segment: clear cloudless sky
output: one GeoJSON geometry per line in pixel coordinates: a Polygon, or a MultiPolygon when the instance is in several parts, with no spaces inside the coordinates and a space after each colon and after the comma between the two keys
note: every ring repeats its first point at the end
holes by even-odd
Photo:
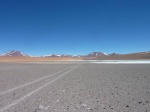
{"type": "Polygon", "coordinates": [[[114,53],[112,52],[123,53],[127,53],[145,51],[150,51],[150,0],[0,0],[0,54],[12,50],[19,50],[27,54],[32,55],[37,55],[37,56],[55,53],[58,54],[70,54],[74,55],[83,54],[87,54],[94,51],[100,51],[108,53],[114,53]]]}

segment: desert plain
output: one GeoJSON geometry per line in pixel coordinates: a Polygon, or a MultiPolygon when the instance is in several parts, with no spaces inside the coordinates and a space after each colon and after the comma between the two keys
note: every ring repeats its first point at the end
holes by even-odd
{"type": "Polygon", "coordinates": [[[97,63],[90,61],[58,61],[56,62],[14,62],[1,62],[0,65],[0,112],[149,112],[150,110],[150,64],[142,64],[138,63],[130,64],[126,63],[116,64],[97,63]]]}

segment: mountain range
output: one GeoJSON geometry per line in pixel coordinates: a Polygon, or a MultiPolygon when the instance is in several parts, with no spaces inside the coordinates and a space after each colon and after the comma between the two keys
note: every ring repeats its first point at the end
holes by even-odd
{"type": "Polygon", "coordinates": [[[1,56],[23,56],[28,57],[30,56],[20,51],[16,50],[11,50],[13,51],[5,52],[5,53],[0,55],[1,56]]]}
{"type": "MultiPolygon", "coordinates": [[[[50,54],[42,56],[39,57],[94,57],[105,56],[109,55],[107,53],[99,52],[92,52],[92,53],[85,55],[79,55],[75,56],[73,55],[59,54],[50,54]]],[[[27,57],[35,57],[33,56],[31,56],[24,53],[20,51],[16,50],[11,50],[13,51],[5,52],[5,53],[0,55],[1,56],[11,56],[16,57],[20,56],[27,57]]],[[[38,57],[38,56],[34,56],[36,57],[38,57]]]]}
{"type": "Polygon", "coordinates": [[[76,56],[72,55],[56,54],[50,54],[42,56],[31,56],[24,53],[20,51],[16,50],[11,50],[13,51],[10,51],[0,55],[2,57],[43,57],[47,58],[51,57],[56,58],[54,57],[62,58],[60,57],[64,58],[63,57],[67,58],[67,57],[71,58],[69,57],[74,58],[81,58],[86,60],[93,59],[100,59],[104,60],[107,59],[105,60],[118,59],[150,59],[150,52],[141,52],[133,53],[125,54],[121,54],[115,53],[109,54],[102,52],[92,52],[86,55],[78,55],[76,56]]]}

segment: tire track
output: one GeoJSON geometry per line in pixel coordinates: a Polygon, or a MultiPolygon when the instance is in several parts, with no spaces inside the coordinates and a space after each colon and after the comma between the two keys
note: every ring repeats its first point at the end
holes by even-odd
{"type": "Polygon", "coordinates": [[[69,67],[67,68],[52,74],[38,79],[30,82],[28,83],[22,84],[24,85],[18,86],[16,87],[5,91],[0,93],[0,95],[2,95],[7,94],[16,90],[24,87],[35,83],[43,80],[47,78],[49,78],[53,76],[66,70],[71,68],[73,67],[69,67]]]}
{"type": "MultiPolygon", "coordinates": [[[[23,96],[15,101],[14,101],[11,103],[5,106],[0,109],[0,112],[3,112],[18,104],[22,101],[23,101],[27,98],[34,94],[35,93],[39,91],[50,84],[54,82],[62,77],[66,75],[70,72],[78,67],[79,66],[74,66],[76,67],[70,67],[64,70],[54,73],[53,76],[56,74],[58,74],[68,69],[70,69],[64,73],[56,78],[55,78],[49,82],[44,84],[44,85],[41,86],[27,94],[23,96]]],[[[15,88],[14,90],[10,90],[12,91],[16,90],[15,88]]],[[[48,77],[44,78],[46,77],[43,78],[45,79],[48,77]]],[[[22,86],[20,87],[19,85],[20,89],[22,86]]]]}

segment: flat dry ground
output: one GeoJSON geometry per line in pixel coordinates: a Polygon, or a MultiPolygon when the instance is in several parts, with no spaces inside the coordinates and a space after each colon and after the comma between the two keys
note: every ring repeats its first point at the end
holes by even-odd
{"type": "Polygon", "coordinates": [[[36,63],[0,63],[0,112],[63,112],[150,112],[150,64],[95,64],[88,62],[68,62],[66,63],[62,62],[36,63]]]}
{"type": "Polygon", "coordinates": [[[42,62],[57,61],[68,61],[81,60],[81,58],[75,58],[65,57],[59,58],[60,57],[55,57],[51,58],[53,57],[48,58],[40,57],[5,57],[1,56],[0,58],[0,62],[42,62]]]}

